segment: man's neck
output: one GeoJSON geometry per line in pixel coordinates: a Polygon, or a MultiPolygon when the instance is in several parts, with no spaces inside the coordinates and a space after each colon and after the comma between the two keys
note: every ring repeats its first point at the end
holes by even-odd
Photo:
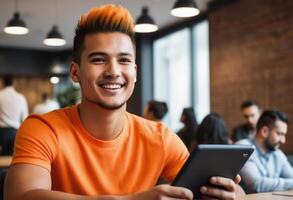
{"type": "Polygon", "coordinates": [[[98,105],[90,103],[84,103],[82,102],[79,106],[79,115],[82,123],[86,130],[96,138],[100,140],[112,140],[119,136],[123,129],[124,125],[125,115],[126,109],[126,105],[125,105],[118,109],[114,110],[105,109],[98,105]]]}
{"type": "Polygon", "coordinates": [[[261,138],[257,136],[259,135],[256,135],[255,140],[256,143],[263,154],[265,154],[269,151],[268,150],[265,145],[264,140],[261,138]]]}

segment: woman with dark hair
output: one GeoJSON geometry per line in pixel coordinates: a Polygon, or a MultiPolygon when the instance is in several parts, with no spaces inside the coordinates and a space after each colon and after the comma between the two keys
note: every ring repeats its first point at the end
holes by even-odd
{"type": "Polygon", "coordinates": [[[200,144],[229,144],[230,142],[228,135],[228,133],[224,120],[219,114],[215,113],[210,113],[210,114],[206,116],[198,127],[197,134],[196,139],[197,137],[197,143],[200,144]]]}
{"type": "Polygon", "coordinates": [[[189,151],[191,151],[195,145],[196,140],[196,136],[197,126],[198,126],[193,108],[184,108],[182,113],[180,121],[184,124],[184,127],[177,132],[178,135],[184,143],[185,144],[189,151]]]}
{"type": "Polygon", "coordinates": [[[167,103],[158,101],[152,100],[146,105],[143,116],[147,119],[155,121],[161,121],[164,117],[168,111],[167,103]]]}

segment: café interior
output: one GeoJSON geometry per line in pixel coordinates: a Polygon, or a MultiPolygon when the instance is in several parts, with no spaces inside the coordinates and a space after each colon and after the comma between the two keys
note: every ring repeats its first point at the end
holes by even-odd
{"type": "MultiPolygon", "coordinates": [[[[138,25],[143,18],[148,18],[154,29],[136,31],[136,48],[137,80],[133,94],[127,104],[127,110],[139,116],[143,116],[144,106],[151,100],[159,100],[167,103],[169,109],[164,121],[175,133],[181,128],[180,116],[184,107],[192,107],[196,113],[198,124],[209,112],[216,112],[223,117],[230,134],[233,127],[243,122],[240,106],[242,102],[249,99],[257,102],[263,110],[274,108],[286,113],[292,121],[293,117],[293,11],[293,0],[195,0],[198,11],[195,16],[175,16],[171,13],[175,0],[150,0],[146,1],[128,0],[54,0],[50,1],[38,0],[15,0],[11,1],[0,0],[0,80],[7,74],[14,76],[16,90],[27,98],[29,114],[33,113],[34,106],[42,101],[42,94],[47,93],[60,104],[60,108],[80,103],[80,86],[72,82],[69,76],[69,67],[72,60],[72,54],[74,30],[79,17],[93,7],[109,3],[120,4],[129,10],[138,25]],[[13,34],[4,31],[13,18],[17,18],[24,23],[27,33],[13,34]],[[55,33],[62,40],[60,44],[48,44],[45,39],[55,33]]],[[[289,123],[286,143],[280,147],[288,157],[293,165],[293,123],[289,123]]],[[[0,82],[0,90],[4,86],[0,82]]]]}

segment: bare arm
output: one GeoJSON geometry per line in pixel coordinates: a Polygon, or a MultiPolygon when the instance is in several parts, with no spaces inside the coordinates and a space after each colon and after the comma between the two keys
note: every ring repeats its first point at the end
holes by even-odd
{"type": "Polygon", "coordinates": [[[18,164],[11,166],[7,175],[5,183],[4,200],[35,200],[39,199],[48,200],[54,199],[55,200],[61,200],[65,199],[72,200],[77,200],[81,199],[90,200],[97,198],[89,197],[86,198],[79,195],[74,195],[55,191],[51,191],[51,177],[50,172],[46,169],[35,165],[27,164],[18,164]]]}
{"type": "Polygon", "coordinates": [[[184,188],[170,186],[168,185],[162,185],[155,187],[151,190],[142,193],[138,193],[130,196],[86,196],[71,194],[63,192],[53,191],[51,189],[51,176],[48,170],[38,166],[29,164],[18,164],[11,166],[7,175],[5,184],[4,199],[7,200],[40,200],[38,199],[47,200],[145,200],[155,200],[164,198],[169,199],[182,199],[192,200],[192,192],[184,188]]]}

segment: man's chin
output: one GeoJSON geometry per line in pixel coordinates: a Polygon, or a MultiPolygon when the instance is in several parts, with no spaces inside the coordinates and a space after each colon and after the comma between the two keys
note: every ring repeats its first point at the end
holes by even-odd
{"type": "Polygon", "coordinates": [[[277,145],[273,148],[276,150],[280,148],[280,145],[277,145]]]}
{"type": "Polygon", "coordinates": [[[96,104],[104,109],[109,110],[117,110],[123,107],[126,103],[127,102],[125,102],[118,104],[109,104],[98,102],[96,102],[96,104]]]}
{"type": "Polygon", "coordinates": [[[276,151],[278,148],[279,150],[280,145],[274,145],[276,146],[271,146],[267,149],[271,152],[276,151]]]}

